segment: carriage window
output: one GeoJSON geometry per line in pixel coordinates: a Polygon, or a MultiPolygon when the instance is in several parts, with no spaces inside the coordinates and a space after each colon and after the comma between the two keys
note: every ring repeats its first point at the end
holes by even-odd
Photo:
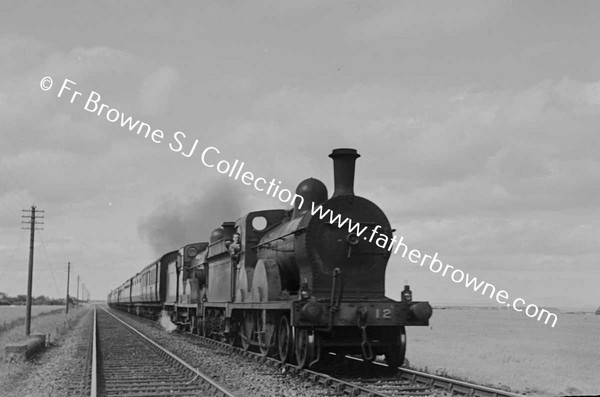
{"type": "Polygon", "coordinates": [[[252,219],[252,227],[253,227],[255,231],[261,231],[265,229],[267,225],[267,219],[262,216],[258,216],[252,219]]]}

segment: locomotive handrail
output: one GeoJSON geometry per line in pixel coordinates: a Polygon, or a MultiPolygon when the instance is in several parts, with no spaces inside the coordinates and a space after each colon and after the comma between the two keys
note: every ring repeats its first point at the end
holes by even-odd
{"type": "Polygon", "coordinates": [[[208,262],[203,262],[203,263],[191,266],[187,269],[190,269],[203,268],[208,262]]]}
{"type": "Polygon", "coordinates": [[[304,227],[293,231],[286,234],[270,240],[256,245],[256,246],[250,248],[254,250],[260,248],[265,245],[270,244],[270,243],[284,238],[291,235],[296,235],[301,233],[305,231],[307,227],[304,227]]]}

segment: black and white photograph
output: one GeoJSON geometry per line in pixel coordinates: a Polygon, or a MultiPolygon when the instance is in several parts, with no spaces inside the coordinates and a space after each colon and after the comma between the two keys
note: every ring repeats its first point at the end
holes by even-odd
{"type": "Polygon", "coordinates": [[[600,1],[488,0],[313,1],[7,0],[0,7],[0,397],[167,396],[308,397],[313,396],[530,397],[600,395],[600,1]]]}

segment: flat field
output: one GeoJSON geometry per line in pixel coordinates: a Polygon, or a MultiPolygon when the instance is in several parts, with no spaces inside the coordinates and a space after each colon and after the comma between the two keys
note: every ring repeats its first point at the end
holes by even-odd
{"type": "Polygon", "coordinates": [[[600,394],[600,316],[592,313],[568,313],[553,311],[559,316],[555,328],[508,309],[459,308],[435,309],[429,327],[407,327],[407,358],[413,368],[426,369],[430,372],[496,387],[507,386],[513,391],[538,396],[600,394]]]}
{"type": "MultiPolygon", "coordinates": [[[[0,306],[0,330],[6,324],[8,324],[20,318],[25,318],[26,306],[22,306],[0,306]]],[[[47,312],[64,309],[64,306],[48,305],[35,305],[31,307],[32,311],[32,318],[42,313],[47,312]]]]}

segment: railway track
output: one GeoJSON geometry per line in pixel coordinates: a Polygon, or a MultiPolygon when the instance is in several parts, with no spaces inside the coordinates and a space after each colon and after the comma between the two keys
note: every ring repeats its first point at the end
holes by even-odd
{"type": "MultiPolygon", "coordinates": [[[[488,397],[523,397],[523,395],[459,380],[427,373],[407,368],[400,368],[394,369],[383,363],[377,362],[367,362],[356,357],[346,356],[341,359],[347,362],[354,362],[354,365],[345,366],[333,369],[325,369],[326,374],[333,375],[347,382],[373,392],[373,395],[365,391],[355,392],[355,395],[384,396],[401,396],[405,395],[418,396],[444,395],[451,396],[488,397]]],[[[353,395],[351,389],[347,394],[353,395]]]]}
{"type": "Polygon", "coordinates": [[[376,362],[372,363],[353,357],[347,356],[340,358],[344,361],[355,361],[359,365],[350,370],[345,367],[331,370],[326,363],[315,369],[300,369],[291,364],[284,364],[275,358],[264,357],[259,353],[247,351],[219,341],[188,333],[182,334],[206,344],[230,350],[249,358],[272,365],[284,372],[291,372],[329,388],[337,395],[379,397],[412,396],[457,396],[480,397],[524,397],[523,395],[440,376],[406,368],[392,369],[385,364],[376,362]]]}
{"type": "Polygon", "coordinates": [[[300,369],[291,364],[283,364],[278,359],[263,356],[259,353],[245,350],[226,343],[187,332],[178,332],[204,344],[222,348],[261,362],[269,364],[279,369],[283,372],[291,372],[329,388],[337,395],[379,397],[410,396],[457,396],[480,397],[525,397],[520,394],[502,390],[406,368],[390,368],[387,364],[376,362],[366,362],[361,359],[349,356],[337,357],[338,361],[354,362],[354,367],[350,370],[346,367],[339,368],[333,364],[334,369],[327,363],[317,366],[316,370],[306,369],[300,369]]]}
{"type": "Polygon", "coordinates": [[[95,309],[95,325],[94,346],[91,396],[234,396],[229,391],[206,376],[180,358],[168,351],[104,309],[95,309]]]}
{"type": "MultiPolygon", "coordinates": [[[[274,367],[284,373],[292,373],[309,380],[330,390],[332,395],[339,396],[358,396],[381,397],[406,396],[458,396],[481,397],[523,397],[523,395],[450,378],[444,377],[406,368],[391,368],[385,364],[376,362],[370,363],[352,356],[338,357],[332,354],[329,360],[313,369],[300,369],[291,364],[284,364],[272,357],[265,357],[258,353],[231,346],[230,344],[183,331],[175,331],[180,335],[204,346],[223,349],[274,367]]],[[[162,328],[154,321],[134,316],[130,316],[138,321],[142,321],[155,327],[162,328]]],[[[130,315],[123,313],[126,317],[130,315]]]]}

